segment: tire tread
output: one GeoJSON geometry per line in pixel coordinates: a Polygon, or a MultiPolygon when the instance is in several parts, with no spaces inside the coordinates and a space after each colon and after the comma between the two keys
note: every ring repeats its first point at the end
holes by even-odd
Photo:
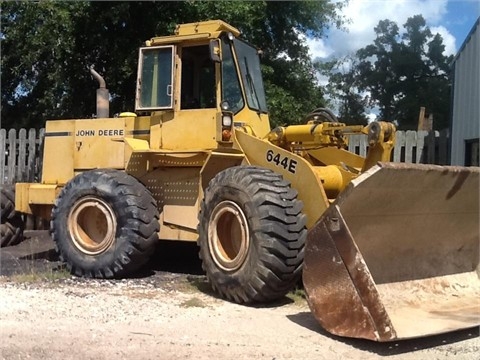
{"type": "Polygon", "coordinates": [[[60,259],[66,263],[67,267],[72,274],[79,276],[98,278],[118,278],[130,275],[143,266],[149,259],[153,252],[158,239],[159,223],[159,216],[155,201],[148,189],[136,179],[122,171],[110,169],[96,169],[79,174],[64,187],[59,195],[52,211],[51,226],[51,234],[60,259]],[[116,238],[112,257],[102,256],[104,253],[96,255],[95,261],[90,261],[90,255],[78,251],[71,245],[67,231],[61,229],[66,227],[66,216],[78,191],[84,191],[88,193],[89,189],[96,195],[109,202],[117,216],[116,238]]]}
{"type": "Polygon", "coordinates": [[[239,166],[224,170],[216,175],[209,184],[205,192],[205,196],[201,204],[198,230],[199,234],[200,258],[202,262],[202,266],[213,289],[223,297],[231,301],[239,303],[268,302],[281,298],[298,283],[301,276],[305,241],[307,232],[306,227],[306,217],[301,211],[304,205],[297,198],[298,194],[282,176],[270,170],[253,166],[239,166]],[[256,218],[249,218],[251,235],[258,243],[258,263],[248,270],[239,269],[238,279],[234,276],[229,275],[217,268],[209,253],[208,246],[208,215],[213,209],[210,203],[218,190],[223,188],[247,194],[249,200],[243,204],[245,211],[251,214],[256,214],[256,218]]]}

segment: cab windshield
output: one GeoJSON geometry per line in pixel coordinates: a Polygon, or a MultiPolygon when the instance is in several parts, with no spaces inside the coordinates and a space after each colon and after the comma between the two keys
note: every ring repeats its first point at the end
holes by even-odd
{"type": "Polygon", "coordinates": [[[268,110],[267,108],[264,87],[261,72],[259,57],[256,49],[242,41],[238,39],[234,39],[233,44],[240,70],[242,81],[245,87],[246,100],[249,108],[266,114],[268,110]]]}
{"type": "Polygon", "coordinates": [[[260,61],[258,57],[257,50],[244,42],[237,39],[233,39],[233,43],[225,36],[222,40],[223,53],[222,68],[222,99],[229,104],[231,111],[236,113],[243,109],[246,103],[250,109],[265,113],[268,111],[260,66],[260,61]],[[236,57],[240,70],[240,75],[237,71],[232,51],[235,49],[236,57]],[[240,78],[245,88],[245,95],[246,99],[243,98],[242,89],[240,83],[240,78]]]}

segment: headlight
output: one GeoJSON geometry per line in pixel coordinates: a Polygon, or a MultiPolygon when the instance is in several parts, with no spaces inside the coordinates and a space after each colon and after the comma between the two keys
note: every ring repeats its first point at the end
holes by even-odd
{"type": "Polygon", "coordinates": [[[222,126],[224,127],[228,127],[228,128],[232,126],[232,118],[230,114],[223,114],[222,117],[222,126]]]}

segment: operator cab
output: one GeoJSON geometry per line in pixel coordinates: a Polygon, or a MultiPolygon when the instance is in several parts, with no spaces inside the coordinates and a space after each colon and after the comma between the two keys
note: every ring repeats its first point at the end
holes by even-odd
{"type": "Polygon", "coordinates": [[[233,132],[233,127],[248,125],[252,133],[262,137],[270,131],[265,94],[259,58],[257,49],[237,38],[240,31],[221,21],[180,25],[176,31],[176,35],[154,38],[146,42],[146,46],[139,49],[139,59],[135,109],[138,114],[151,115],[162,114],[162,148],[180,147],[186,141],[177,141],[179,134],[173,134],[174,130],[178,132],[178,128],[187,129],[194,124],[196,128],[190,130],[198,136],[200,127],[205,138],[197,144],[209,148],[216,148],[220,142],[231,142],[230,137],[224,135],[233,132]],[[171,121],[176,125],[168,125],[164,125],[171,121]]]}
{"type": "Polygon", "coordinates": [[[258,53],[257,49],[236,37],[240,32],[226,23],[216,21],[217,29],[205,29],[206,33],[199,33],[199,27],[190,33],[188,29],[192,24],[181,25],[177,31],[178,35],[154,38],[146,42],[146,47],[140,48],[136,98],[136,110],[141,112],[172,109],[176,110],[200,108],[221,108],[219,104],[227,102],[232,112],[236,114],[245,108],[264,114],[268,113],[258,53]]]}

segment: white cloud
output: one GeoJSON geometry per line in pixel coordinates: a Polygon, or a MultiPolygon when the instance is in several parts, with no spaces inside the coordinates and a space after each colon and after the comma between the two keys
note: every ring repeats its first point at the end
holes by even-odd
{"type": "Polygon", "coordinates": [[[322,39],[306,38],[302,35],[300,36],[303,36],[306,42],[309,49],[309,54],[312,59],[320,58],[325,59],[323,58],[327,58],[332,55],[335,51],[331,46],[327,46],[324,40],[322,39]]]}
{"type": "Polygon", "coordinates": [[[423,16],[430,27],[436,26],[435,30],[442,34],[445,44],[449,41],[447,48],[449,52],[452,45],[455,46],[455,40],[445,27],[440,26],[443,19],[447,12],[447,0],[352,0],[343,7],[342,14],[351,21],[345,25],[347,32],[336,29],[331,29],[328,34],[328,38],[316,49],[319,51],[312,50],[312,53],[322,58],[325,58],[333,54],[337,58],[354,52],[360,48],[372,43],[375,38],[374,28],[380,20],[388,19],[397,23],[400,29],[409,17],[419,14],[423,16]],[[326,54],[326,56],[319,56],[322,54],[326,54]],[[325,51],[330,49],[334,51],[325,51]]]}
{"type": "Polygon", "coordinates": [[[455,55],[456,53],[456,41],[455,37],[451,34],[449,32],[445,27],[441,26],[436,26],[438,27],[430,27],[432,34],[436,34],[437,33],[441,35],[443,39],[443,44],[445,45],[445,49],[444,54],[448,56],[449,55],[455,55]]]}

